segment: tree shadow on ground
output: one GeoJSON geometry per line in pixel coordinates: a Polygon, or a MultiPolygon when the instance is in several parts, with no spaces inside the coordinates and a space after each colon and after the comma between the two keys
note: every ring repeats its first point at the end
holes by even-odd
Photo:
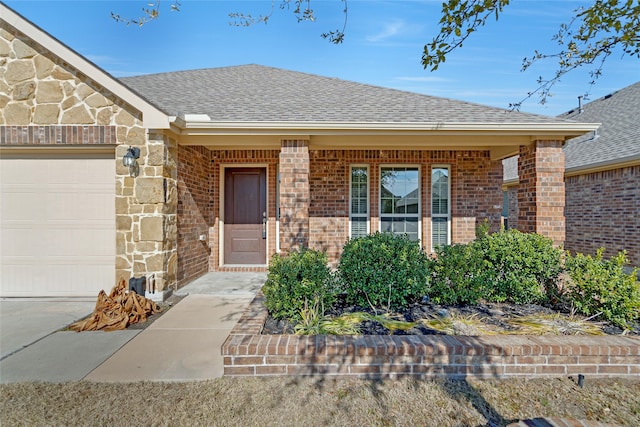
{"type": "Polygon", "coordinates": [[[476,389],[465,379],[448,379],[442,383],[442,388],[447,394],[460,403],[469,402],[479,414],[481,414],[487,421],[486,426],[492,427],[505,426],[519,420],[507,420],[484,398],[480,392],[476,389]]]}
{"type": "MultiPolygon", "coordinates": [[[[519,421],[519,419],[507,419],[489,402],[485,399],[481,392],[464,378],[449,378],[423,379],[412,376],[399,376],[395,378],[370,378],[358,380],[335,377],[319,376],[313,377],[292,377],[287,383],[288,387],[301,387],[304,381],[312,380],[312,390],[319,393],[333,392],[337,398],[331,403],[335,405],[335,412],[348,415],[350,407],[347,401],[340,398],[347,395],[361,393],[364,388],[373,399],[381,414],[380,422],[384,425],[395,425],[394,418],[389,402],[390,397],[385,389],[385,382],[408,379],[408,386],[414,389],[416,393],[424,392],[422,385],[428,381],[436,385],[449,397],[461,406],[471,407],[487,421],[477,426],[500,427],[519,421]],[[334,382],[344,381],[344,385],[336,390],[334,382]]],[[[310,394],[303,401],[310,400],[310,394]]],[[[331,420],[327,418],[326,422],[330,424],[331,420]]]]}

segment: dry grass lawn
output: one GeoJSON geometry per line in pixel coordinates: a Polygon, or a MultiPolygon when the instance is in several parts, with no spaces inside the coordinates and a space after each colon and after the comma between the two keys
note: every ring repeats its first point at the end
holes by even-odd
{"type": "Polygon", "coordinates": [[[280,378],[225,378],[203,382],[107,384],[84,382],[57,384],[32,383],[0,385],[0,426],[133,426],[412,426],[462,426],[505,425],[515,420],[545,416],[562,416],[626,426],[640,426],[640,380],[606,379],[598,380],[587,377],[583,388],[579,388],[572,379],[518,379],[482,381],[429,381],[406,378],[393,381],[375,381],[346,379],[280,378]]]}

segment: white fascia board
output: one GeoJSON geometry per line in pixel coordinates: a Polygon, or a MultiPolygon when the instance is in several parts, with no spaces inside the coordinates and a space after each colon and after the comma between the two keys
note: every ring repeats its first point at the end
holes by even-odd
{"type": "Polygon", "coordinates": [[[575,137],[597,129],[601,125],[597,123],[560,122],[554,123],[489,123],[421,122],[391,123],[372,122],[234,122],[189,121],[184,121],[178,125],[183,129],[182,134],[215,134],[222,135],[267,133],[268,134],[304,133],[317,134],[374,134],[402,132],[433,134],[478,134],[476,133],[503,135],[551,135],[556,136],[561,135],[565,138],[575,137]]]}
{"type": "Polygon", "coordinates": [[[22,33],[26,35],[49,51],[99,84],[114,95],[134,107],[142,113],[145,128],[165,129],[169,128],[169,120],[167,115],[127,87],[114,77],[40,28],[0,2],[0,16],[2,20],[22,33]]]}

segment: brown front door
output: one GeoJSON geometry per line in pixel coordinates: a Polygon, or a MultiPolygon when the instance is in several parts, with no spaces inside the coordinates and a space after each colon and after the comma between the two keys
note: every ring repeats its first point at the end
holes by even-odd
{"type": "Polygon", "coordinates": [[[225,192],[224,201],[225,205],[224,232],[224,264],[266,264],[266,168],[226,168],[225,173],[225,192]]]}

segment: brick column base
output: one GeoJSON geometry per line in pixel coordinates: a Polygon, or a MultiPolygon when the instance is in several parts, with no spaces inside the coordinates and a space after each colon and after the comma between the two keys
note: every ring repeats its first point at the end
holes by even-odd
{"type": "Polygon", "coordinates": [[[556,247],[565,243],[565,219],[564,215],[565,199],[564,172],[564,153],[562,149],[563,141],[549,140],[538,140],[530,145],[521,147],[518,163],[519,186],[518,191],[518,205],[519,209],[518,224],[518,230],[525,232],[534,232],[552,239],[556,247]]]}
{"type": "Polygon", "coordinates": [[[308,144],[308,140],[283,140],[281,144],[280,160],[280,247],[284,252],[309,246],[309,217],[310,187],[309,183],[310,163],[308,144]]]}

